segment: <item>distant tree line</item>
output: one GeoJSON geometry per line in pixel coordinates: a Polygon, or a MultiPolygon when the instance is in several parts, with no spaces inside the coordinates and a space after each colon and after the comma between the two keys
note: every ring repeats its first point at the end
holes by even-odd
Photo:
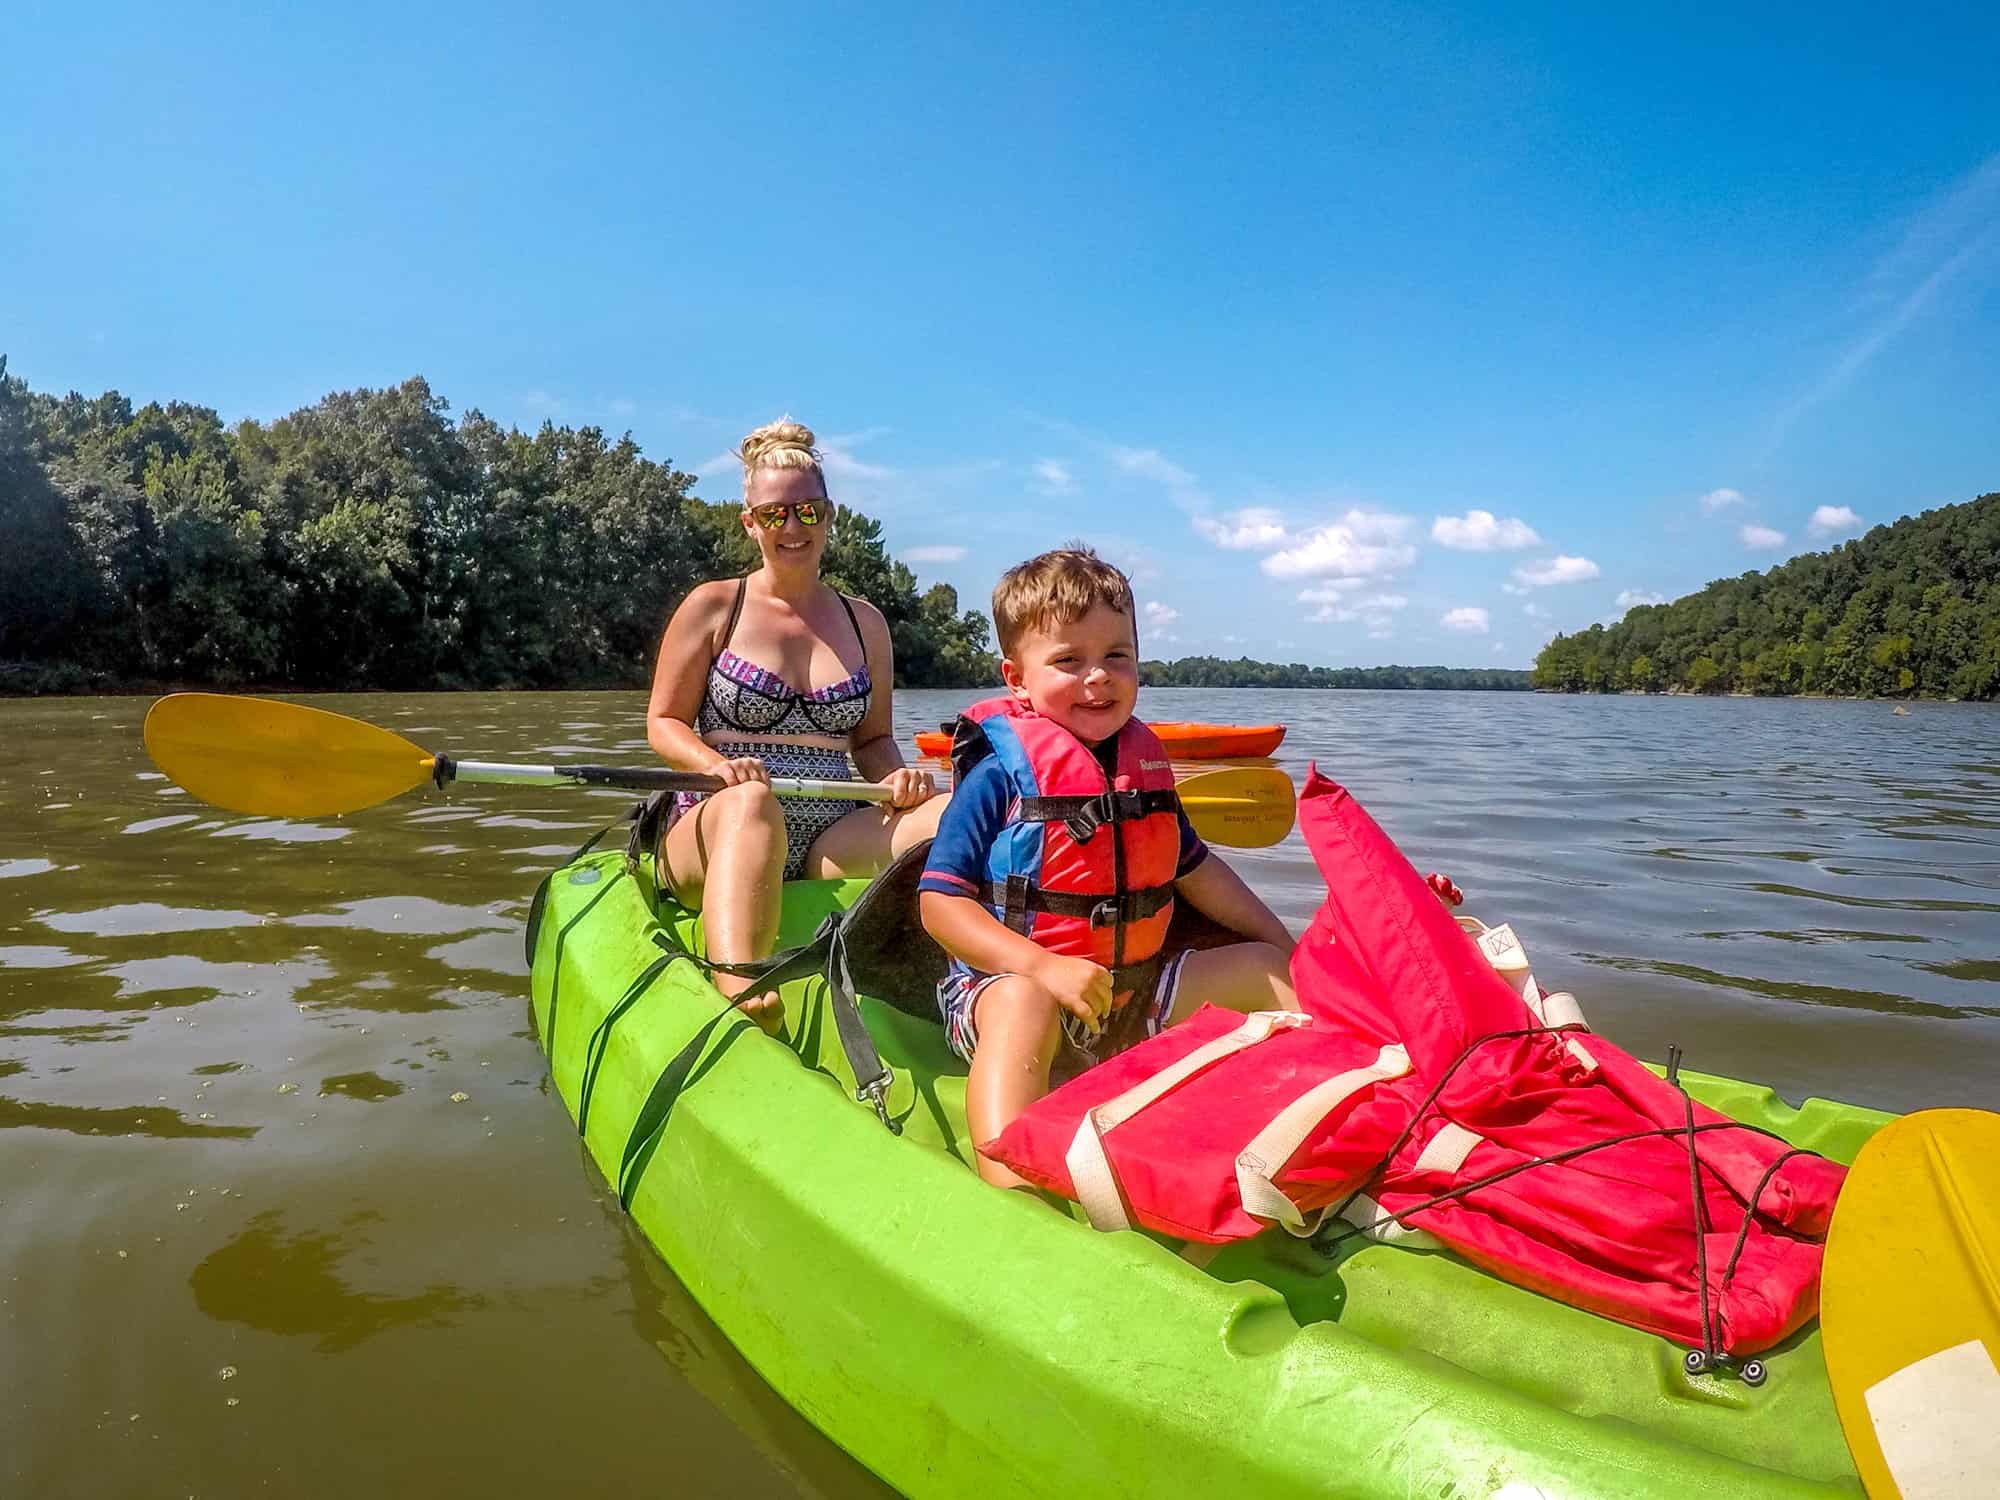
{"type": "Polygon", "coordinates": [[[1617,623],[1555,638],[1540,652],[1533,669],[1535,686],[1566,691],[1642,691],[1991,699],[2000,693],[2000,492],[1876,528],[1831,550],[1801,556],[1773,569],[1718,581],[1668,604],[1636,607],[1617,623]]]}
{"type": "MultiPolygon", "coordinates": [[[[421,378],[392,389],[342,392],[273,422],[223,425],[214,409],[178,401],[137,407],[121,394],[52,396],[31,392],[0,363],[0,691],[70,690],[135,683],[256,684],[310,689],[637,686],[647,682],[664,620],[696,582],[748,570],[757,556],[731,505],[692,496],[693,476],[647,459],[629,436],[611,440],[600,428],[545,425],[531,436],[470,411],[457,421],[421,378]]],[[[911,570],[888,555],[875,520],[838,506],[823,569],[828,581],[879,606],[890,623],[902,684],[969,687],[998,679],[985,619],[942,583],[920,592],[911,570]]]]}
{"type": "Polygon", "coordinates": [[[1141,680],[1145,685],[1187,687],[1258,687],[1316,689],[1408,689],[1525,690],[1532,686],[1529,671],[1492,668],[1455,668],[1436,666],[1329,667],[1270,663],[1241,658],[1231,661],[1205,655],[1169,661],[1148,660],[1141,663],[1141,680]]]}

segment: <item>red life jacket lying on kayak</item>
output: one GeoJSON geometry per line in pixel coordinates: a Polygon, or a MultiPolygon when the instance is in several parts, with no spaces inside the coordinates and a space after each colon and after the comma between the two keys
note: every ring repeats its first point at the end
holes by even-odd
{"type": "Polygon", "coordinates": [[[1212,1010],[1085,1073],[1036,1103],[983,1151],[1039,1185],[1089,1203],[1106,1228],[1126,1219],[1187,1239],[1225,1242],[1275,1225],[1310,1234],[1329,1210],[1342,1216],[1323,1229],[1393,1239],[1424,1233],[1500,1277],[1662,1336],[1736,1355],[1769,1348],[1814,1315],[1823,1238],[1845,1169],[1703,1108],[1541,996],[1502,930],[1478,942],[1451,917],[1397,848],[1346,791],[1313,772],[1300,802],[1301,827],[1330,891],[1293,958],[1292,973],[1309,1024],[1212,1010]]]}

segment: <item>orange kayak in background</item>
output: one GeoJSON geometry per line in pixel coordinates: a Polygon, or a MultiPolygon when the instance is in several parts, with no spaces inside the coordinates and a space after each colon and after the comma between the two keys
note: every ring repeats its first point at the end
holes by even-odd
{"type": "MultiPolygon", "coordinates": [[[[1148,722],[1174,759],[1260,758],[1270,756],[1285,738],[1286,725],[1235,726],[1193,722],[1148,722]]],[[[949,727],[936,731],[920,731],[914,738],[920,755],[940,759],[949,758],[951,739],[949,727]]]]}

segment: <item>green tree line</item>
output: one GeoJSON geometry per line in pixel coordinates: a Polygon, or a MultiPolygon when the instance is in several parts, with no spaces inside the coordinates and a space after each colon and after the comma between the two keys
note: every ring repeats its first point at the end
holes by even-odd
{"type": "MultiPolygon", "coordinates": [[[[286,686],[305,689],[638,686],[648,681],[660,633],[671,610],[696,582],[748,570],[757,556],[731,504],[708,504],[692,494],[693,476],[646,458],[628,435],[612,440],[600,428],[545,425],[530,435],[469,411],[456,421],[422,378],[389,389],[344,391],[270,423],[223,424],[213,409],[178,401],[137,406],[115,391],[94,397],[32,393],[0,360],[0,688],[31,691],[153,683],[286,686]]],[[[902,685],[967,687],[998,679],[984,615],[962,609],[948,584],[920,591],[913,572],[886,552],[876,520],[839,506],[822,568],[831,583],[878,605],[890,623],[902,685]]]]}
{"type": "Polygon", "coordinates": [[[1147,685],[1186,687],[1263,687],[1309,689],[1407,689],[1526,690],[1532,685],[1528,671],[1491,668],[1454,668],[1435,666],[1332,667],[1269,663],[1243,658],[1228,660],[1207,656],[1193,656],[1171,661],[1148,660],[1141,663],[1141,681],[1147,685]]]}
{"type": "Polygon", "coordinates": [[[1533,668],[1535,686],[1566,691],[1644,691],[1991,699],[2000,693],[2000,492],[1886,524],[1830,550],[1803,555],[1771,570],[1718,581],[1668,604],[1636,607],[1615,624],[1555,637],[1540,653],[1533,668]]]}

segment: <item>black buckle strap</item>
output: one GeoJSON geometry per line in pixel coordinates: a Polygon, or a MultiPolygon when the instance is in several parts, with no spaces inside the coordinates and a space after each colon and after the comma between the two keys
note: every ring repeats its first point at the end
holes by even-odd
{"type": "Polygon", "coordinates": [[[1026,822],[1062,822],[1075,841],[1086,844],[1103,825],[1137,821],[1160,812],[1178,811],[1178,795],[1172,790],[1115,789],[1087,796],[1045,796],[1020,798],[1018,818],[1026,822]]]}
{"type": "Polygon", "coordinates": [[[1027,932],[1025,920],[1018,925],[1014,915],[1018,909],[1023,918],[1036,913],[1087,920],[1094,929],[1142,921],[1166,908],[1173,901],[1175,889],[1172,884],[1144,888],[1119,895],[1051,891],[1030,885],[1024,876],[1012,875],[1003,883],[988,882],[981,887],[981,900],[1006,912],[1003,922],[1013,930],[1027,932]]]}

